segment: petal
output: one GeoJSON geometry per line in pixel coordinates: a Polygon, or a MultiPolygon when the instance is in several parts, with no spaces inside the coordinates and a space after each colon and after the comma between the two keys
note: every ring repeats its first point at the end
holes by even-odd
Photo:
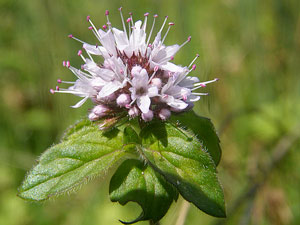
{"type": "Polygon", "coordinates": [[[188,77],[186,77],[181,81],[177,84],[180,86],[185,87],[193,87],[194,83],[200,82],[198,81],[200,80],[196,77],[186,76],[188,77]]]}
{"type": "Polygon", "coordinates": [[[168,105],[174,108],[182,110],[186,108],[188,105],[188,104],[183,101],[182,101],[178,99],[174,99],[174,101],[166,103],[168,104],[168,105]]]}
{"type": "Polygon", "coordinates": [[[142,96],[137,99],[137,104],[140,109],[143,112],[141,113],[146,113],[150,110],[149,109],[151,102],[150,98],[146,95],[142,96]]]}
{"type": "Polygon", "coordinates": [[[185,68],[174,64],[169,62],[166,63],[162,65],[161,64],[161,69],[170,71],[171,72],[177,72],[181,73],[185,71],[185,68]]]}
{"type": "Polygon", "coordinates": [[[101,46],[90,45],[90,44],[85,43],[84,42],[83,47],[88,53],[95,55],[103,55],[107,54],[107,52],[105,48],[101,46]]]}
{"type": "Polygon", "coordinates": [[[100,39],[99,39],[103,47],[112,55],[117,55],[115,45],[115,40],[113,35],[111,31],[112,30],[109,30],[106,32],[100,29],[98,31],[100,35],[100,39]]]}
{"type": "Polygon", "coordinates": [[[193,95],[189,95],[191,96],[188,96],[187,101],[190,102],[195,102],[199,100],[200,98],[200,96],[193,95]]]}
{"type": "Polygon", "coordinates": [[[155,86],[153,86],[149,88],[148,91],[148,95],[149,97],[153,97],[158,95],[158,88],[155,86]]]}
{"type": "Polygon", "coordinates": [[[85,97],[76,104],[73,106],[70,107],[74,108],[78,108],[84,104],[89,97],[87,96],[85,97]]]}
{"type": "Polygon", "coordinates": [[[121,51],[123,51],[127,46],[128,48],[129,43],[128,38],[124,31],[119,30],[115,28],[113,28],[113,32],[117,46],[117,48],[121,51]]]}
{"type": "Polygon", "coordinates": [[[112,82],[111,82],[105,85],[98,94],[98,97],[101,98],[108,96],[116,91],[121,88],[121,86],[120,82],[114,81],[112,82]]]}

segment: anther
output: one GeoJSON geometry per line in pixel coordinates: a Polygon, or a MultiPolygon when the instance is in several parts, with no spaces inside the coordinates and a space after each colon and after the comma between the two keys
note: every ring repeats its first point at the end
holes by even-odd
{"type": "Polygon", "coordinates": [[[94,28],[91,26],[89,26],[88,29],[91,30],[94,28]]]}
{"type": "Polygon", "coordinates": [[[156,66],[154,68],[154,72],[157,72],[159,68],[160,67],[156,66]]]}
{"type": "Polygon", "coordinates": [[[108,16],[109,15],[109,11],[107,9],[105,12],[105,16],[108,16]]]}
{"type": "Polygon", "coordinates": [[[59,86],[56,86],[56,90],[59,91],[59,86]]]}
{"type": "Polygon", "coordinates": [[[189,43],[191,40],[191,36],[189,36],[187,40],[188,40],[189,43]]]}
{"type": "Polygon", "coordinates": [[[156,14],[152,17],[157,18],[159,16],[156,14]]]}
{"type": "Polygon", "coordinates": [[[65,68],[66,65],[66,61],[62,61],[64,62],[62,63],[65,68]]]}
{"type": "Polygon", "coordinates": [[[192,70],[195,70],[196,69],[196,65],[195,63],[192,67],[192,70]]]}
{"type": "Polygon", "coordinates": [[[122,11],[122,7],[121,7],[117,10],[122,11]]]}
{"type": "Polygon", "coordinates": [[[70,62],[68,61],[66,61],[66,67],[69,68],[70,66],[70,62]]]}
{"type": "Polygon", "coordinates": [[[174,60],[174,56],[171,56],[170,59],[171,61],[174,60]]]}
{"type": "Polygon", "coordinates": [[[105,30],[108,28],[106,27],[108,26],[104,25],[101,27],[105,30]]]}
{"type": "Polygon", "coordinates": [[[146,18],[149,14],[150,13],[145,13],[144,15],[146,18]]]}
{"type": "Polygon", "coordinates": [[[82,50],[79,50],[78,52],[78,56],[80,56],[82,54],[82,50]]]}
{"type": "Polygon", "coordinates": [[[131,20],[131,18],[128,18],[126,21],[128,24],[131,20]]]}
{"type": "Polygon", "coordinates": [[[86,20],[87,19],[88,22],[90,20],[90,16],[87,16],[86,20]]]}
{"type": "Polygon", "coordinates": [[[62,80],[61,79],[57,79],[57,83],[62,83],[62,80]]]}
{"type": "Polygon", "coordinates": [[[172,22],[171,22],[170,21],[169,26],[172,26],[176,24],[172,22]]]}
{"type": "Polygon", "coordinates": [[[69,38],[73,38],[73,35],[71,34],[68,35],[69,38]]]}
{"type": "Polygon", "coordinates": [[[52,89],[50,89],[50,93],[53,94],[56,92],[52,89]]]}

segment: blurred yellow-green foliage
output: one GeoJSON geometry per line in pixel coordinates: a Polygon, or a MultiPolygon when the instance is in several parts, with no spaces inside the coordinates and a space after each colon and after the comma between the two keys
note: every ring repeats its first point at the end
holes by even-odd
{"type": "MultiPolygon", "coordinates": [[[[85,116],[90,103],[79,109],[71,109],[69,106],[77,102],[78,98],[68,95],[49,95],[49,88],[55,86],[56,78],[71,80],[75,77],[60,64],[68,58],[74,66],[80,67],[81,62],[76,53],[82,45],[66,37],[70,33],[92,43],[96,41],[92,34],[87,28],[86,16],[90,15],[98,26],[105,23],[104,11],[109,8],[111,22],[116,26],[122,27],[117,8],[123,5],[124,13],[134,11],[134,18],[142,18],[144,12],[157,13],[161,22],[166,14],[176,25],[167,38],[167,44],[182,43],[188,35],[192,35],[192,42],[181,50],[175,58],[175,63],[187,65],[197,52],[201,55],[195,74],[204,80],[216,77],[222,78],[219,82],[208,87],[211,95],[202,99],[196,106],[196,111],[202,115],[211,117],[220,135],[223,152],[221,163],[218,169],[220,179],[223,185],[228,209],[228,218],[225,220],[213,218],[190,206],[185,224],[255,224],[259,225],[300,224],[300,155],[299,150],[300,98],[300,0],[222,0],[218,1],[206,0],[122,0],[111,1],[107,0],[0,0],[0,168],[0,225],[45,225],[56,224],[71,225],[96,224],[119,224],[118,219],[129,220],[140,214],[140,208],[133,203],[123,207],[108,200],[108,179],[97,179],[82,188],[78,193],[60,197],[54,201],[39,204],[26,202],[16,196],[18,186],[39,155],[51,144],[58,142],[64,130],[78,119],[85,116]]],[[[173,205],[161,224],[175,224],[179,213],[183,211],[181,199],[173,205]]]]}

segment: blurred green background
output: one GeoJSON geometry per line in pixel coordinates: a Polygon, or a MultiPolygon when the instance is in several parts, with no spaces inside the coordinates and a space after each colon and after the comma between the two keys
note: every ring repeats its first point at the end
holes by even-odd
{"type": "MultiPolygon", "coordinates": [[[[115,0],[76,0],[0,0],[0,127],[0,225],[47,225],[120,224],[117,219],[130,220],[139,215],[141,209],[133,203],[123,207],[115,203],[111,203],[108,196],[108,179],[97,179],[85,186],[77,193],[40,204],[29,203],[16,197],[17,188],[37,158],[48,146],[58,142],[64,130],[80,118],[86,115],[91,102],[78,109],[69,108],[80,99],[70,95],[50,95],[49,88],[56,86],[56,79],[71,80],[75,79],[71,72],[62,67],[62,61],[68,59],[73,66],[80,67],[81,61],[77,54],[80,44],[66,37],[70,33],[90,43],[95,43],[95,39],[87,27],[86,16],[90,15],[94,23],[99,26],[105,23],[104,10],[110,9],[110,19],[114,26],[122,27],[117,8],[123,6],[125,15],[132,10],[135,19],[142,18],[145,12],[160,14],[159,23],[166,14],[176,25],[169,34],[166,44],[183,43],[188,35],[192,35],[192,42],[182,49],[174,59],[177,64],[188,65],[197,53],[201,54],[197,69],[193,74],[204,80],[218,77],[222,79],[209,87],[210,96],[203,98],[196,106],[196,111],[201,115],[211,117],[219,133],[223,150],[222,160],[218,168],[220,179],[223,185],[227,204],[228,216],[227,220],[212,218],[191,205],[186,215],[186,225],[225,224],[267,224],[300,224],[300,155],[299,151],[300,119],[300,81],[299,77],[300,65],[300,2],[296,0],[241,0],[222,0],[218,1],[206,0],[192,1],[166,0],[115,0]]],[[[177,203],[173,204],[167,215],[162,221],[163,225],[175,224],[179,214],[183,215],[188,206],[180,199],[177,203]]]]}

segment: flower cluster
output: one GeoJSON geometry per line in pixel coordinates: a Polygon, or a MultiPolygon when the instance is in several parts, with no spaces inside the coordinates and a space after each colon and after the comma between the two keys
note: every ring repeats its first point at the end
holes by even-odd
{"type": "Polygon", "coordinates": [[[162,34],[167,22],[168,17],[165,17],[163,24],[152,41],[151,39],[154,28],[157,15],[155,15],[148,36],[146,33],[149,13],[145,13],[144,21],[134,21],[131,12],[128,19],[125,21],[122,14],[122,8],[119,8],[120,13],[123,26],[123,30],[112,27],[109,18],[109,11],[104,12],[107,18],[107,22],[101,29],[97,29],[88,15],[87,20],[91,25],[89,28],[94,34],[100,43],[95,45],[88,44],[71,35],[69,37],[82,43],[87,56],[83,56],[82,50],[79,50],[78,54],[84,62],[80,70],[71,66],[69,61],[64,61],[63,65],[71,70],[78,79],[74,82],[63,81],[59,79],[57,83],[64,83],[71,84],[70,88],[65,89],[57,87],[55,89],[50,89],[50,93],[70,93],[84,98],[73,106],[75,108],[80,107],[87,99],[91,99],[95,105],[90,111],[89,118],[92,122],[103,118],[112,118],[117,115],[125,114],[134,117],[140,116],[145,121],[150,121],[155,117],[165,120],[169,118],[172,112],[180,112],[191,109],[195,101],[199,100],[201,95],[207,95],[207,93],[198,93],[197,90],[206,86],[206,84],[216,81],[217,79],[201,83],[197,77],[188,76],[190,72],[196,69],[196,65],[194,63],[198,57],[198,54],[187,67],[178,66],[171,62],[174,58],[175,54],[186,44],[192,40],[190,36],[183,44],[167,46],[164,43],[167,35],[174,23],[168,23],[168,27],[163,36],[162,34]],[[102,62],[95,61],[95,56],[99,56],[103,58],[102,62]]]}

